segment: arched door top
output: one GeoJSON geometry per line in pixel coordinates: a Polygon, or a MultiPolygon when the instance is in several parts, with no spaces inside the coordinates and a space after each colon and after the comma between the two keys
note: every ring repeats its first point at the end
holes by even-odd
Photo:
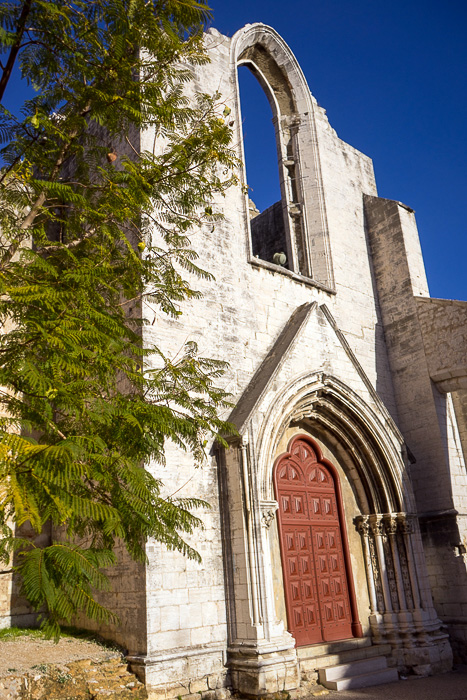
{"type": "Polygon", "coordinates": [[[294,468],[300,473],[302,481],[304,485],[312,484],[319,488],[321,486],[330,486],[332,481],[332,485],[336,489],[339,500],[342,500],[339,477],[337,470],[333,464],[323,456],[322,452],[318,444],[310,436],[303,434],[297,434],[289,441],[287,452],[281,455],[276,459],[274,471],[276,479],[280,478],[278,467],[280,461],[283,466],[288,465],[290,470],[294,464],[294,468]]]}
{"type": "MultiPolygon", "coordinates": [[[[270,402],[258,432],[257,449],[262,499],[267,500],[272,498],[271,462],[274,458],[279,442],[290,425],[297,425],[310,432],[323,436],[348,456],[347,461],[340,464],[356,489],[359,507],[362,513],[416,512],[412,489],[403,455],[403,439],[390,415],[378,406],[372,406],[351,388],[331,375],[316,371],[311,371],[295,377],[278,391],[270,402]]],[[[323,457],[319,447],[315,442],[314,449],[323,457]]]]}

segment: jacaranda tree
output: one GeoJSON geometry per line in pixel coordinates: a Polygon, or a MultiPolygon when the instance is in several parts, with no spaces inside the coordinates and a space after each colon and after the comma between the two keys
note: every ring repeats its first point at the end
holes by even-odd
{"type": "Polygon", "coordinates": [[[1,4],[1,99],[17,70],[33,90],[19,117],[0,107],[1,166],[0,179],[0,503],[1,554],[4,561],[14,561],[24,595],[42,615],[47,633],[57,635],[61,624],[80,612],[100,621],[113,617],[93,596],[109,584],[102,569],[115,563],[115,543],[121,540],[134,560],[144,561],[146,538],[154,538],[190,557],[199,557],[183,537],[201,523],[193,511],[201,502],[162,497],[161,483],[142,467],[150,461],[164,462],[164,445],[168,439],[202,459],[207,438],[227,429],[218,414],[227,406],[227,395],[215,385],[224,365],[197,355],[196,347],[190,343],[176,360],[164,355],[160,347],[142,347],[142,306],[149,303],[156,314],[178,315],[181,301],[194,297],[193,276],[210,276],[198,267],[188,236],[195,226],[216,222],[212,201],[236,180],[230,129],[224,118],[229,111],[217,95],[186,96],[192,77],[192,67],[208,61],[203,46],[203,29],[210,16],[205,0],[20,0],[1,4]],[[63,536],[40,548],[34,539],[48,526],[63,536]],[[154,148],[142,152],[138,134],[151,128],[154,148]],[[23,536],[25,522],[32,536],[23,536]]]}

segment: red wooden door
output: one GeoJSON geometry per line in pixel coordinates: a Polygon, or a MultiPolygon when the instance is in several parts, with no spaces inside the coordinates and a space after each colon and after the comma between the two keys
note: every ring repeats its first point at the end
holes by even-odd
{"type": "Polygon", "coordinates": [[[332,473],[326,465],[318,461],[315,451],[307,440],[300,438],[292,441],[291,451],[279,458],[274,471],[274,481],[277,500],[279,504],[278,517],[286,602],[289,630],[293,635],[298,646],[330,641],[352,637],[350,604],[335,484],[332,473]]]}

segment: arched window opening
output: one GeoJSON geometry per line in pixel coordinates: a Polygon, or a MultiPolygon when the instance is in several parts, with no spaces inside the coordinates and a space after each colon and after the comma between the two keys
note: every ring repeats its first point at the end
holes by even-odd
{"type": "Polygon", "coordinates": [[[238,61],[239,67],[246,66],[257,80],[263,92],[263,96],[248,74],[245,81],[243,68],[239,73],[242,93],[241,113],[245,131],[250,134],[250,142],[261,143],[260,135],[266,134],[271,112],[265,109],[264,95],[272,111],[276,148],[269,146],[266,151],[276,155],[276,166],[272,164],[273,155],[263,161],[263,156],[249,154],[250,145],[246,145],[247,184],[253,188],[250,182],[250,173],[258,171],[254,188],[268,190],[271,171],[279,172],[280,199],[271,202],[278,189],[272,188],[268,204],[261,212],[257,207],[249,206],[253,256],[286,267],[292,271],[308,277],[312,276],[310,253],[308,249],[300,177],[298,134],[301,122],[293,97],[291,87],[286,76],[265,48],[258,43],[244,51],[238,61]],[[252,86],[255,90],[255,98],[250,99],[252,86]],[[262,105],[263,112],[255,109],[255,105],[262,105]],[[246,97],[245,84],[249,77],[246,97]]]}
{"type": "Polygon", "coordinates": [[[276,142],[276,130],[274,126],[274,116],[266,94],[251,70],[248,66],[239,66],[239,77],[243,130],[243,140],[248,190],[248,201],[253,255],[257,258],[289,268],[289,258],[278,165],[280,151],[276,142]]]}

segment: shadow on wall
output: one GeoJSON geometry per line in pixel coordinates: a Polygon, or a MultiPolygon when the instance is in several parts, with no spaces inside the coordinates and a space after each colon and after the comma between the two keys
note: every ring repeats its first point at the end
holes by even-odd
{"type": "MultiPolygon", "coordinates": [[[[35,627],[39,626],[38,616],[21,592],[21,579],[14,569],[19,563],[20,554],[17,552],[12,556],[11,563],[0,570],[0,628],[17,627],[35,627]]],[[[45,547],[51,543],[51,526],[48,522],[44,527],[41,534],[37,535],[28,521],[20,527],[15,527],[15,536],[31,541],[37,547],[45,547]]]]}
{"type": "MultiPolygon", "coordinates": [[[[268,207],[265,211],[258,213],[250,205],[250,222],[252,242],[252,250],[254,256],[271,263],[275,263],[274,255],[278,253],[284,253],[287,249],[286,235],[282,207],[282,202],[281,200],[268,207]]],[[[283,266],[287,268],[289,267],[286,261],[283,266]]]]}

